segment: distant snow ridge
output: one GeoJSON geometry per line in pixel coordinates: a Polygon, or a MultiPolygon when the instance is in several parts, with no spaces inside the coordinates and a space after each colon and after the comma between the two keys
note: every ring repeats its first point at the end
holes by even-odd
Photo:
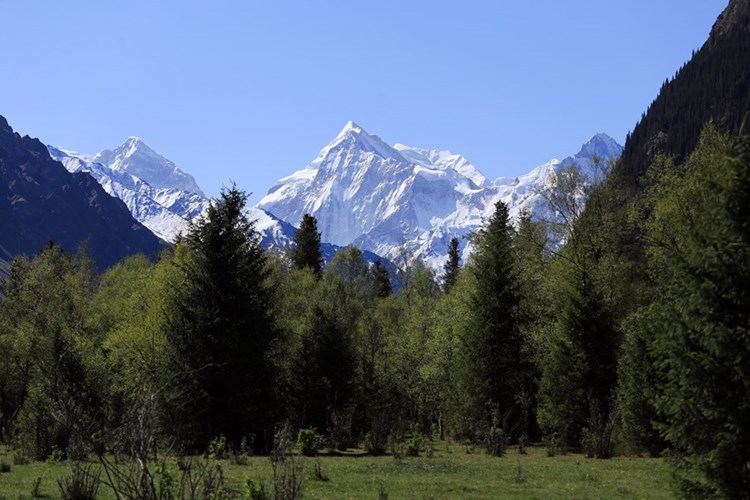
{"type": "MultiPolygon", "coordinates": [[[[500,198],[509,206],[511,217],[516,218],[524,207],[533,211],[540,209],[539,191],[554,170],[577,163],[585,175],[593,174],[595,156],[605,161],[620,156],[622,147],[606,134],[597,134],[574,156],[544,164],[519,177],[488,180],[465,157],[446,151],[422,149],[398,144],[392,147],[353,122],[348,122],[338,135],[306,167],[278,181],[257,206],[288,222],[297,223],[306,212],[316,216],[323,240],[339,245],[353,244],[399,263],[403,261],[403,256],[420,257],[438,272],[445,260],[449,240],[454,236],[461,238],[480,228],[483,220],[492,216],[495,202],[500,198]]],[[[471,250],[462,239],[462,256],[467,257],[471,250]]]]}
{"type": "MultiPolygon", "coordinates": [[[[136,219],[162,239],[173,242],[179,234],[187,232],[189,222],[204,213],[210,202],[197,185],[194,178],[178,169],[172,162],[160,156],[142,140],[132,137],[119,147],[93,155],[86,155],[52,146],[47,147],[53,159],[60,161],[71,172],[86,171],[92,175],[108,194],[123,201],[136,219]],[[146,176],[159,186],[153,184],[140,175],[146,176]]],[[[261,233],[261,242],[264,248],[288,247],[292,242],[297,229],[290,224],[280,220],[261,209],[250,207],[245,210],[249,219],[256,221],[256,229],[261,233]]]]}
{"type": "MultiPolygon", "coordinates": [[[[595,156],[605,161],[620,156],[622,147],[606,134],[597,134],[574,156],[544,164],[519,177],[489,180],[463,156],[442,150],[431,150],[397,144],[393,147],[349,121],[338,135],[304,168],[278,181],[256,207],[247,209],[248,219],[255,220],[264,248],[287,248],[292,245],[297,225],[305,213],[312,213],[318,220],[327,260],[342,247],[351,244],[363,249],[368,262],[380,256],[401,265],[418,256],[440,273],[451,237],[459,236],[464,259],[472,252],[464,237],[480,228],[483,221],[492,215],[496,200],[503,199],[514,218],[526,207],[537,213],[541,210],[538,190],[555,170],[577,163],[585,175],[593,177],[595,156]]],[[[127,205],[134,217],[163,239],[171,241],[188,229],[188,222],[205,212],[210,203],[191,175],[183,172],[140,139],[132,137],[117,148],[89,156],[48,145],[49,154],[72,172],[87,171],[113,196],[119,198],[127,205]]]]}
{"type": "MultiPolygon", "coordinates": [[[[172,242],[180,235],[187,232],[190,221],[194,220],[206,211],[210,202],[197,185],[193,177],[181,171],[170,161],[160,156],[142,140],[131,137],[124,144],[113,150],[108,150],[95,155],[87,155],[53,146],[46,146],[51,157],[60,162],[71,172],[87,171],[110,195],[123,201],[136,219],[162,239],[172,242]],[[160,183],[160,187],[156,187],[137,174],[145,175],[152,180],[160,183]]],[[[263,249],[285,249],[291,247],[297,230],[296,225],[279,219],[266,211],[256,207],[246,207],[245,214],[249,220],[255,221],[255,228],[260,235],[263,249]]],[[[323,243],[322,249],[326,262],[344,247],[323,243]]],[[[365,261],[372,263],[379,257],[371,252],[364,252],[365,261]]],[[[392,276],[396,276],[396,267],[387,261],[383,261],[392,276]]]]}
{"type": "Polygon", "coordinates": [[[197,194],[205,198],[206,196],[197,184],[193,176],[182,171],[172,162],[158,153],[138,137],[131,136],[123,144],[112,150],[104,150],[90,158],[92,162],[100,163],[115,171],[129,173],[145,181],[155,188],[168,188],[197,194]]]}

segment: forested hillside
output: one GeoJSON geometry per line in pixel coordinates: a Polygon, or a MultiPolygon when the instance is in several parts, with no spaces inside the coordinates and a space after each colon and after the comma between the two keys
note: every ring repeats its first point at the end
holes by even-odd
{"type": "Polygon", "coordinates": [[[684,161],[697,145],[700,131],[705,123],[712,121],[723,133],[738,134],[742,128],[747,132],[750,104],[750,72],[747,67],[750,56],[750,8],[748,0],[732,0],[716,22],[708,40],[674,76],[666,80],[658,95],[627,138],[621,161],[618,169],[633,189],[659,153],[673,156],[678,163],[684,161]]]}

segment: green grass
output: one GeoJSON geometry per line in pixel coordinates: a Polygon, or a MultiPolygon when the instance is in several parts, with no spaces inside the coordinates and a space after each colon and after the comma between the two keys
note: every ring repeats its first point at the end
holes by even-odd
{"type": "MultiPolygon", "coordinates": [[[[591,460],[575,454],[547,458],[545,448],[529,447],[527,455],[520,455],[512,448],[504,458],[490,457],[478,451],[467,453],[464,445],[439,443],[432,459],[424,456],[396,460],[390,456],[370,457],[355,451],[338,456],[323,456],[316,458],[295,458],[304,464],[304,498],[377,498],[382,485],[390,499],[413,498],[477,498],[578,498],[582,499],[645,498],[673,498],[668,467],[662,459],[642,458],[616,458],[608,460],[591,460]],[[314,462],[319,459],[323,474],[329,478],[326,482],[313,479],[314,462]]],[[[47,498],[59,498],[58,479],[69,474],[71,465],[65,462],[47,463],[35,462],[25,465],[12,465],[13,457],[9,451],[0,448],[0,462],[11,463],[11,472],[0,474],[0,498],[30,498],[35,478],[41,477],[41,493],[47,498]]],[[[240,492],[245,480],[263,481],[270,492],[272,488],[272,469],[268,457],[250,457],[247,465],[237,465],[228,460],[221,461],[227,486],[240,492]]],[[[102,486],[98,495],[104,499],[115,497],[102,486]]],[[[176,465],[172,462],[174,476],[178,474],[176,465]]]]}

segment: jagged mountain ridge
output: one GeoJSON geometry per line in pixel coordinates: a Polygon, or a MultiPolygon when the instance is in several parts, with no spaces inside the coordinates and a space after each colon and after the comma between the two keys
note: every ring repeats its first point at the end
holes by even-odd
{"type": "Polygon", "coordinates": [[[623,187],[628,188],[628,196],[634,196],[642,187],[640,180],[645,175],[656,157],[661,154],[673,157],[676,163],[681,163],[696,147],[703,127],[710,121],[723,132],[731,134],[747,133],[750,122],[750,17],[750,0],[730,0],[726,8],[718,17],[706,42],[672,78],[665,81],[656,97],[628,136],[622,156],[622,161],[618,163],[615,173],[618,178],[625,181],[623,187]]]}
{"type": "MultiPolygon", "coordinates": [[[[126,204],[133,216],[162,239],[172,242],[188,230],[189,222],[204,213],[210,202],[197,185],[192,176],[181,171],[170,161],[160,155],[140,138],[130,137],[120,146],[104,154],[88,155],[54,146],[47,146],[50,156],[62,163],[70,173],[87,172],[113,197],[118,198],[126,204]],[[162,179],[162,187],[155,187],[132,172],[148,172],[151,178],[162,179]],[[180,190],[185,178],[192,179],[192,191],[180,190]],[[109,165],[96,160],[118,158],[115,163],[109,165]],[[150,165],[145,167],[139,163],[145,157],[150,165]],[[178,179],[172,184],[169,178],[178,179]],[[172,175],[176,170],[181,176],[172,175]]],[[[247,217],[255,222],[255,226],[260,235],[262,246],[267,249],[285,249],[291,247],[297,230],[295,225],[277,218],[266,211],[255,207],[248,207],[245,212],[247,217]]],[[[323,242],[322,251],[327,263],[343,247],[323,242]]],[[[380,257],[372,252],[364,251],[365,260],[371,263],[380,257]]],[[[396,267],[383,258],[384,263],[392,275],[396,277],[396,267]]]]}
{"type": "Polygon", "coordinates": [[[22,137],[12,129],[4,117],[0,117],[0,260],[6,261],[19,254],[33,255],[52,240],[68,251],[74,252],[80,244],[85,242],[89,253],[99,269],[105,269],[128,255],[139,253],[154,256],[162,249],[162,243],[148,229],[135,220],[122,202],[109,196],[91,176],[85,173],[71,173],[62,165],[50,157],[46,148],[39,140],[26,136],[22,137]]]}
{"type": "MultiPolygon", "coordinates": [[[[148,182],[129,172],[128,168],[114,168],[95,160],[99,155],[90,156],[48,145],[48,151],[53,158],[59,161],[71,172],[89,172],[111,196],[121,199],[127,205],[133,216],[158,236],[167,241],[174,241],[177,236],[187,230],[188,222],[205,211],[209,201],[205,196],[194,191],[186,191],[173,187],[154,187],[148,182]]],[[[136,155],[136,161],[129,157],[129,170],[140,171],[136,155]]],[[[164,179],[165,175],[157,173],[156,177],[164,179]]],[[[121,148],[131,142],[131,137],[121,148]]],[[[147,147],[144,142],[139,140],[139,143],[147,147]]],[[[152,172],[155,162],[151,161],[152,172]]]]}
{"type": "MultiPolygon", "coordinates": [[[[403,266],[416,255],[439,272],[445,257],[445,252],[451,236],[463,237],[478,229],[485,218],[491,216],[495,201],[502,199],[508,204],[514,217],[525,207],[540,211],[538,189],[553,170],[577,162],[585,173],[593,174],[593,157],[612,158],[620,154],[621,146],[604,134],[596,134],[575,156],[548,162],[519,177],[489,180],[463,156],[446,151],[424,149],[397,144],[393,147],[350,121],[308,166],[277,182],[256,207],[248,209],[248,218],[255,220],[265,248],[288,248],[292,243],[298,222],[306,212],[317,216],[327,258],[346,245],[353,244],[368,252],[370,262],[380,255],[403,266]]],[[[155,187],[131,172],[148,171],[153,178],[164,179],[177,169],[172,162],[162,157],[143,141],[131,137],[111,154],[85,155],[53,146],[48,147],[50,153],[73,172],[84,171],[91,173],[108,193],[123,200],[136,218],[162,238],[171,241],[188,229],[188,222],[204,212],[210,201],[204,195],[179,189],[180,182],[155,187]],[[110,166],[95,159],[119,158],[110,166]],[[143,157],[149,161],[148,169],[138,163],[143,157]]],[[[470,249],[465,238],[461,244],[465,258],[470,249]]]]}
{"type": "MultiPolygon", "coordinates": [[[[348,122],[341,131],[310,164],[277,182],[257,205],[287,222],[298,220],[307,212],[317,217],[323,240],[339,245],[354,244],[400,263],[414,256],[420,257],[436,270],[441,268],[450,238],[454,236],[463,237],[481,227],[482,221],[492,215],[496,200],[501,199],[509,206],[512,217],[517,217],[522,209],[539,210],[540,198],[538,191],[552,171],[576,163],[592,181],[595,176],[595,156],[605,161],[619,156],[623,148],[606,134],[597,134],[576,154],[561,161],[553,160],[520,177],[489,180],[463,156],[444,151],[416,148],[398,144],[392,147],[353,122],[348,122]]],[[[463,255],[467,256],[471,249],[462,241],[463,255]]]]}
{"type": "Polygon", "coordinates": [[[112,150],[103,150],[89,159],[95,163],[100,163],[115,171],[128,173],[143,180],[156,189],[163,188],[198,194],[204,198],[207,197],[198,185],[193,176],[182,171],[172,162],[157,152],[138,137],[131,136],[123,144],[112,150]]]}

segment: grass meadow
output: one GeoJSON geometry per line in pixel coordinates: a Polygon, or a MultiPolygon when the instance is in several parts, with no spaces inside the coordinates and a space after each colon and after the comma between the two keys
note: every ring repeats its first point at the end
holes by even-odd
{"type": "MultiPolygon", "coordinates": [[[[576,453],[548,457],[544,447],[530,447],[523,456],[512,447],[504,457],[492,457],[459,443],[439,442],[431,455],[396,459],[391,456],[372,457],[355,450],[333,456],[324,454],[317,457],[293,457],[303,465],[303,497],[314,499],[357,499],[361,498],[422,499],[574,498],[585,499],[646,498],[650,499],[673,498],[667,464],[661,458],[619,457],[607,460],[588,459],[576,453]],[[318,460],[320,474],[316,477],[315,471],[318,460]]],[[[58,480],[71,474],[71,464],[65,461],[14,464],[12,450],[0,447],[0,462],[11,466],[9,472],[0,472],[0,498],[57,498],[61,496],[58,480]]],[[[226,486],[240,499],[248,478],[256,484],[264,483],[267,491],[273,493],[273,475],[269,457],[247,457],[242,459],[212,460],[221,465],[226,486]]],[[[103,483],[96,498],[117,498],[103,483]]],[[[172,458],[166,462],[174,478],[179,476],[177,462],[172,458]]],[[[92,471],[98,469],[100,464],[91,460],[92,471]]]]}

